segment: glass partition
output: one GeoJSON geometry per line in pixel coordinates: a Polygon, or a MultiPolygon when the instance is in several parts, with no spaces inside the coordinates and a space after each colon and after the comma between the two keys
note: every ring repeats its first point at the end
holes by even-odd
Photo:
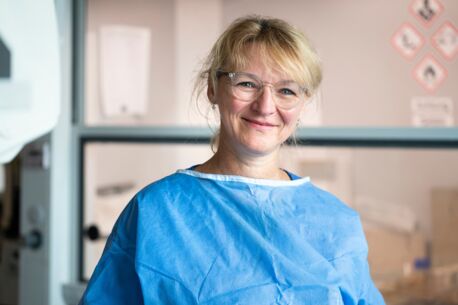
{"type": "MultiPolygon", "coordinates": [[[[301,176],[309,176],[314,184],[334,194],[360,214],[369,246],[369,261],[373,278],[387,299],[388,304],[408,304],[405,300],[435,300],[452,296],[452,292],[458,290],[458,240],[456,239],[458,212],[458,155],[453,151],[417,149],[318,148],[313,147],[289,146],[282,149],[282,166],[301,176]]],[[[146,185],[179,169],[198,164],[209,158],[212,153],[207,145],[107,143],[91,142],[84,147],[84,213],[83,226],[85,233],[83,247],[83,278],[88,278],[100,256],[115,220],[134,194],[146,185]]]]}
{"type": "Polygon", "coordinates": [[[83,229],[85,233],[83,239],[83,268],[82,273],[83,279],[88,279],[92,273],[93,269],[101,254],[107,237],[111,231],[114,222],[135,193],[150,183],[172,173],[180,168],[185,168],[203,161],[211,156],[211,149],[206,145],[170,144],[131,144],[109,143],[89,143],[84,146],[84,160],[83,229]]]}

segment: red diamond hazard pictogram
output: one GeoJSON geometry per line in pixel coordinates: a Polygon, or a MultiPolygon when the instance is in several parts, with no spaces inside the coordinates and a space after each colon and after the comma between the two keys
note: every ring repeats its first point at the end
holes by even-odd
{"type": "Polygon", "coordinates": [[[392,38],[391,42],[394,47],[405,57],[409,59],[413,58],[418,52],[424,44],[424,38],[412,25],[408,23],[404,23],[395,33],[392,38]]]}
{"type": "Polygon", "coordinates": [[[430,53],[422,59],[418,65],[414,68],[413,73],[414,78],[428,91],[431,93],[435,91],[442,83],[446,79],[447,75],[447,71],[430,53]]]}
{"type": "Polygon", "coordinates": [[[436,32],[432,37],[431,42],[434,47],[447,59],[452,60],[458,53],[458,30],[450,21],[446,21],[436,32]]]}
{"type": "Polygon", "coordinates": [[[443,12],[444,8],[442,4],[439,0],[412,0],[410,7],[410,11],[412,15],[416,17],[422,24],[428,27],[436,20],[439,15],[443,12]]]}

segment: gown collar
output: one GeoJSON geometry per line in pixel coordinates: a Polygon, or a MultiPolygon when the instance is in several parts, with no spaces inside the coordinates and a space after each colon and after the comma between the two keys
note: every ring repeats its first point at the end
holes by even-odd
{"type": "Polygon", "coordinates": [[[239,182],[267,186],[296,186],[304,184],[310,182],[310,177],[299,177],[293,174],[286,171],[292,180],[288,181],[284,180],[262,179],[246,177],[234,175],[229,175],[213,174],[198,172],[194,170],[195,166],[191,167],[192,168],[178,170],[177,173],[192,176],[197,178],[206,179],[225,182],[239,182]]]}

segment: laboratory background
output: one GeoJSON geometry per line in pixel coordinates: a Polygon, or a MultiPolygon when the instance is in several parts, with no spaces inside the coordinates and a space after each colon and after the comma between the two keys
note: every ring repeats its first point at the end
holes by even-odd
{"type": "Polygon", "coordinates": [[[371,275],[389,305],[458,303],[458,0],[147,0],[0,0],[0,305],[77,304],[100,256],[114,222],[131,197],[144,186],[164,176],[208,159],[212,154],[209,142],[218,122],[203,99],[193,100],[193,82],[205,56],[218,36],[236,18],[250,14],[260,14],[284,19],[301,29],[309,38],[322,60],[324,77],[319,92],[306,107],[294,140],[282,148],[282,166],[297,174],[309,177],[314,184],[335,194],[360,214],[368,244],[371,275]]]}

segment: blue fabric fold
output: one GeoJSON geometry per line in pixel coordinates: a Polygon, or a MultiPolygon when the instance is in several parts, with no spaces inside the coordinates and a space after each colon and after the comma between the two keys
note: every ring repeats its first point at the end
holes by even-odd
{"type": "Polygon", "coordinates": [[[181,170],[144,188],[132,199],[116,222],[101,259],[92,276],[80,304],[197,304],[214,305],[227,304],[286,305],[365,304],[378,305],[384,304],[383,298],[371,280],[367,260],[367,245],[358,214],[331,194],[313,185],[308,178],[300,178],[290,173],[291,181],[280,181],[198,173],[192,170],[181,170]]]}

